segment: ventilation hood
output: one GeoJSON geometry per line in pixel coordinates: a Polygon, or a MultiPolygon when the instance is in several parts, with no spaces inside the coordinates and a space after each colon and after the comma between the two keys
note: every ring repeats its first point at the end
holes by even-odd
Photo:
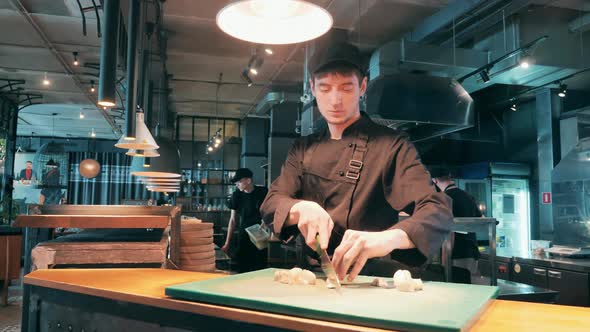
{"type": "Polygon", "coordinates": [[[367,91],[367,98],[366,111],[373,120],[389,127],[402,130],[408,133],[413,142],[418,142],[434,137],[473,127],[474,122],[473,99],[461,85],[452,79],[418,74],[393,74],[378,78],[370,82],[367,91]]]}

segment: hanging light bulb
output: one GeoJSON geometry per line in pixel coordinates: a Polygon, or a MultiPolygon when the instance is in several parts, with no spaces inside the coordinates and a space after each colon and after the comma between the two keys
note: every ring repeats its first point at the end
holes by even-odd
{"type": "Polygon", "coordinates": [[[90,134],[91,137],[96,137],[96,133],[93,127],[92,130],[90,134]]]}
{"type": "Polygon", "coordinates": [[[207,151],[210,152],[214,151],[213,150],[213,147],[209,145],[207,147],[207,151]]]}
{"type": "Polygon", "coordinates": [[[259,44],[290,44],[302,42],[314,39],[326,33],[332,27],[333,21],[332,17],[328,11],[319,6],[303,0],[241,0],[229,4],[218,12],[216,22],[219,28],[226,33],[236,38],[259,44]]]}
{"type": "Polygon", "coordinates": [[[74,59],[73,64],[75,66],[79,66],[79,62],[77,57],[78,53],[79,52],[73,52],[74,59]]]}
{"type": "Polygon", "coordinates": [[[44,86],[48,86],[52,83],[48,80],[47,75],[47,74],[45,71],[44,76],[42,83],[44,86]]]}
{"type": "Polygon", "coordinates": [[[94,93],[95,91],[95,89],[94,80],[89,81],[91,82],[91,85],[90,92],[94,93]]]}
{"type": "Polygon", "coordinates": [[[84,119],[85,118],[85,114],[82,112],[80,112],[80,116],[79,114],[80,119],[84,119]]]}

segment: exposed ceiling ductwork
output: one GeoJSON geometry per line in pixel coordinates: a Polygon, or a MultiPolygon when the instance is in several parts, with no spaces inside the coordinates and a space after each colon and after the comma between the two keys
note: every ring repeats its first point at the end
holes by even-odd
{"type": "Polygon", "coordinates": [[[411,140],[416,142],[468,128],[473,126],[474,121],[473,106],[473,100],[460,84],[450,79],[425,75],[407,74],[384,76],[370,82],[367,92],[367,113],[376,121],[389,127],[406,131],[410,136],[411,140]]]}

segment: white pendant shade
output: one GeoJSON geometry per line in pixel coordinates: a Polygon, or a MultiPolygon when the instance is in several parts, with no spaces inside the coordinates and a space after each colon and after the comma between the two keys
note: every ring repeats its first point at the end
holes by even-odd
{"type": "Polygon", "coordinates": [[[332,27],[333,19],[329,12],[320,6],[301,0],[239,0],[224,7],[217,15],[216,22],[220,29],[226,33],[236,38],[254,43],[265,44],[289,44],[298,43],[314,39],[326,33],[332,27]]]}
{"type": "Polygon", "coordinates": [[[181,178],[180,169],[180,158],[177,146],[174,142],[162,137],[158,137],[158,143],[161,147],[159,149],[160,157],[152,159],[150,167],[145,167],[144,158],[133,158],[130,171],[132,175],[140,177],[151,178],[181,178]]]}
{"type": "Polygon", "coordinates": [[[135,140],[130,140],[123,135],[115,145],[115,147],[124,149],[147,150],[154,150],[160,148],[156,142],[144,122],[144,113],[138,112],[136,115],[136,125],[135,140]]]}
{"type": "Polygon", "coordinates": [[[148,157],[152,158],[153,157],[159,157],[160,155],[158,151],[159,150],[143,150],[129,149],[126,153],[126,155],[134,157],[148,157]]]}
{"type": "Polygon", "coordinates": [[[181,181],[181,179],[167,178],[157,178],[148,177],[144,178],[140,178],[140,182],[145,183],[151,182],[152,183],[174,183],[179,184],[181,181]]]}
{"type": "Polygon", "coordinates": [[[149,191],[156,192],[178,192],[180,191],[179,187],[152,187],[148,186],[145,188],[149,191]]]}

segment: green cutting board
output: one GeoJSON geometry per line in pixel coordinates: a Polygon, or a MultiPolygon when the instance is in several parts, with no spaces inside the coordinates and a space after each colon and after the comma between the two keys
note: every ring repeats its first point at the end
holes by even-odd
{"type": "MultiPolygon", "coordinates": [[[[498,287],[435,282],[425,282],[423,290],[411,293],[401,292],[393,288],[389,289],[363,285],[344,285],[340,291],[326,288],[324,280],[318,280],[317,285],[292,285],[282,284],[273,280],[276,269],[266,269],[253,272],[170,286],[166,288],[166,295],[176,298],[282,314],[357,325],[389,329],[398,329],[412,331],[463,331],[468,329],[485,308],[489,301],[498,295],[498,287]]],[[[372,277],[360,276],[354,281],[364,282],[372,280],[372,277]]]]}

